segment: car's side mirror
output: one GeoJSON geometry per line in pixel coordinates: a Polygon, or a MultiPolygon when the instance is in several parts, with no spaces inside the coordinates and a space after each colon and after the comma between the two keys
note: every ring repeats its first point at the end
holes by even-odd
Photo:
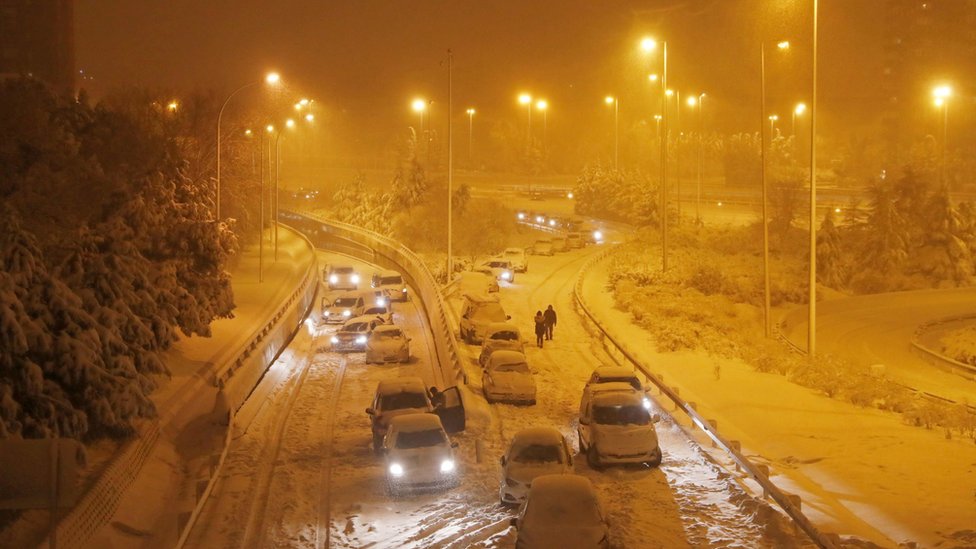
{"type": "Polygon", "coordinates": [[[587,425],[590,423],[588,419],[584,417],[580,417],[579,422],[582,425],[587,425]]]}
{"type": "Polygon", "coordinates": [[[369,415],[375,415],[375,411],[374,409],[370,407],[371,408],[366,408],[365,413],[367,413],[369,415]]]}
{"type": "Polygon", "coordinates": [[[661,416],[658,414],[653,414],[651,417],[651,419],[653,423],[657,423],[661,421],[661,416]]]}
{"type": "Polygon", "coordinates": [[[518,524],[518,519],[516,518],[512,518],[509,523],[510,525],[511,526],[516,528],[517,530],[518,524]]]}
{"type": "Polygon", "coordinates": [[[506,319],[509,320],[511,319],[511,315],[506,315],[506,319]]]}

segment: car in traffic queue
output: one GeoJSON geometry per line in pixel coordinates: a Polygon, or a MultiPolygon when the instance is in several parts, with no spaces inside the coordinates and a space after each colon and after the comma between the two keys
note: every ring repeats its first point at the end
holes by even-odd
{"type": "Polygon", "coordinates": [[[348,320],[332,335],[330,339],[332,351],[337,352],[357,352],[365,350],[366,344],[368,340],[369,334],[375,327],[383,323],[381,320],[373,316],[359,316],[348,320]]]}
{"type": "Polygon", "coordinates": [[[535,405],[537,390],[534,377],[528,366],[525,355],[521,352],[508,350],[499,350],[492,353],[488,359],[483,370],[482,381],[483,392],[487,401],[491,403],[499,402],[504,403],[535,405]]]}
{"type": "Polygon", "coordinates": [[[552,252],[563,252],[567,251],[566,240],[563,236],[555,236],[551,238],[552,246],[552,252]]]}
{"type": "Polygon", "coordinates": [[[580,232],[578,231],[571,231],[566,234],[565,240],[567,249],[579,249],[583,248],[585,243],[580,232]]]}
{"type": "Polygon", "coordinates": [[[365,360],[366,364],[377,363],[397,362],[404,363],[409,362],[410,356],[409,343],[411,339],[404,333],[400,327],[393,324],[382,324],[377,326],[369,333],[365,346],[365,360]]]}
{"type": "Polygon", "coordinates": [[[645,394],[625,382],[598,383],[590,387],[588,397],[581,400],[578,430],[579,448],[592,468],[597,469],[609,464],[643,464],[649,466],[657,466],[661,463],[662,455],[654,425],[659,419],[657,415],[652,416],[644,403],[645,394]]]}
{"type": "Polygon", "coordinates": [[[438,416],[430,413],[410,413],[393,417],[383,441],[382,450],[386,463],[388,488],[392,496],[396,496],[409,489],[440,488],[456,486],[459,480],[454,450],[459,445],[455,442],[451,442],[438,416]]]}
{"type": "Polygon", "coordinates": [[[554,254],[553,247],[553,242],[551,238],[538,238],[531,248],[532,255],[552,256],[554,254]]]}
{"type": "Polygon", "coordinates": [[[371,286],[376,289],[386,290],[388,298],[394,301],[407,301],[409,297],[407,287],[400,272],[389,270],[384,270],[373,274],[371,281],[371,286]]]}
{"type": "Polygon", "coordinates": [[[526,252],[524,248],[512,247],[505,249],[502,254],[503,258],[511,262],[513,270],[518,273],[526,273],[528,269],[528,264],[526,256],[526,252]]]}
{"type": "Polygon", "coordinates": [[[524,354],[524,341],[517,326],[509,322],[497,322],[489,325],[486,330],[478,360],[480,365],[484,367],[492,353],[499,350],[513,350],[524,354]]]}
{"type": "Polygon", "coordinates": [[[393,312],[389,303],[381,305],[366,306],[363,310],[361,316],[374,316],[382,320],[386,324],[393,324],[393,312]]]}
{"type": "Polygon", "coordinates": [[[352,318],[362,315],[367,303],[367,297],[360,293],[354,292],[344,292],[333,298],[325,297],[322,300],[322,307],[321,318],[324,323],[342,323],[352,318]]]}
{"type": "Polygon", "coordinates": [[[521,506],[518,517],[511,519],[510,523],[517,529],[516,549],[544,549],[557,548],[562,549],[589,548],[610,549],[610,534],[609,521],[592,483],[585,477],[574,474],[554,474],[536,477],[533,481],[525,501],[521,506]]]}
{"type": "Polygon", "coordinates": [[[511,283],[514,282],[515,276],[515,270],[511,261],[503,258],[492,258],[484,263],[483,266],[489,268],[497,280],[511,283]]]}
{"type": "Polygon", "coordinates": [[[497,294],[492,295],[484,294],[463,294],[463,303],[459,321],[459,329],[460,337],[469,344],[480,344],[484,339],[486,331],[492,323],[505,321],[510,319],[510,315],[507,315],[502,307],[497,294]]]}
{"type": "Polygon", "coordinates": [[[325,269],[325,280],[330,290],[357,290],[360,282],[360,276],[353,266],[347,265],[328,265],[325,269]]]}
{"type": "Polygon", "coordinates": [[[518,505],[525,501],[530,485],[535,478],[548,474],[571,474],[573,470],[573,461],[572,452],[565,438],[557,429],[549,427],[530,427],[517,432],[512,439],[505,454],[501,456],[500,461],[502,469],[499,496],[502,505],[518,505]]]}
{"type": "Polygon", "coordinates": [[[396,416],[412,413],[433,413],[440,417],[443,426],[448,433],[463,431],[465,427],[465,416],[463,402],[457,387],[450,387],[436,393],[436,403],[431,400],[431,391],[420,377],[407,376],[381,380],[378,384],[370,407],[365,410],[370,419],[374,452],[382,453],[383,439],[387,433],[390,422],[396,416]]]}
{"type": "Polygon", "coordinates": [[[623,382],[628,384],[636,390],[643,393],[642,403],[646,409],[651,410],[651,400],[648,394],[651,389],[651,385],[645,385],[639,378],[634,370],[621,366],[602,366],[595,368],[584,387],[580,407],[584,407],[591,394],[590,389],[598,384],[623,382]]]}
{"type": "Polygon", "coordinates": [[[474,267],[469,271],[465,271],[458,273],[458,283],[459,293],[476,295],[480,294],[495,293],[500,292],[500,287],[498,283],[490,269],[486,267],[474,267]]]}

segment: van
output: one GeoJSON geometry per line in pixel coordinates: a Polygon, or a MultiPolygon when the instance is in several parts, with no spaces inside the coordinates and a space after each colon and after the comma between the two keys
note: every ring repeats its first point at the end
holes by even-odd
{"type": "Polygon", "coordinates": [[[497,295],[481,295],[465,294],[459,322],[460,337],[470,344],[479,344],[483,341],[488,330],[492,323],[503,322],[510,319],[510,315],[507,315],[502,307],[497,295]]]}
{"type": "Polygon", "coordinates": [[[553,256],[553,241],[549,238],[541,238],[536,240],[532,248],[532,252],[534,255],[538,255],[553,256]]]}
{"type": "Polygon", "coordinates": [[[581,233],[577,231],[567,232],[566,239],[566,247],[569,249],[578,249],[583,248],[584,244],[581,233]]]}
{"type": "Polygon", "coordinates": [[[563,252],[567,250],[566,241],[565,237],[554,237],[551,239],[552,243],[552,252],[563,252]]]}

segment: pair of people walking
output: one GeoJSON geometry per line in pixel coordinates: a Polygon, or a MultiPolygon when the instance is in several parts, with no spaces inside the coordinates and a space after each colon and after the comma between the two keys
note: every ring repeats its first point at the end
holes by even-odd
{"type": "Polygon", "coordinates": [[[551,304],[544,313],[538,310],[534,318],[535,326],[536,342],[538,347],[543,348],[543,340],[551,340],[553,336],[553,329],[557,322],[557,316],[551,304]]]}

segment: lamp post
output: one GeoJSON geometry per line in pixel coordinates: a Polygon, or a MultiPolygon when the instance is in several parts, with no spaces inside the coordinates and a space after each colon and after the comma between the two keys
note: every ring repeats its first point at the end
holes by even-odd
{"type": "Polygon", "coordinates": [[[448,185],[447,208],[447,225],[448,229],[447,250],[447,271],[448,283],[451,279],[453,274],[453,227],[452,223],[453,211],[453,104],[453,53],[451,49],[448,49],[448,108],[447,112],[448,126],[448,185]]]}
{"type": "MultiPolygon", "coordinates": [[[[661,162],[661,219],[662,241],[662,271],[668,271],[668,237],[667,186],[667,159],[668,123],[667,106],[665,93],[667,89],[667,43],[665,40],[662,44],[662,71],[661,75],[662,105],[662,119],[661,162]]],[[[640,41],[640,49],[647,53],[654,51],[657,47],[657,42],[652,38],[646,37],[640,41]]]]}
{"type": "Polygon", "coordinates": [[[775,134],[775,124],[777,120],[778,122],[778,115],[773,114],[768,117],[770,124],[770,137],[771,141],[774,138],[775,134]]]}
{"type": "Polygon", "coordinates": [[[806,109],[806,104],[801,102],[796,104],[792,112],[791,121],[791,135],[795,136],[796,117],[803,114],[806,109]]]}
{"type": "MultiPolygon", "coordinates": [[[[417,139],[423,138],[426,142],[426,135],[424,131],[424,114],[427,109],[428,103],[425,99],[417,98],[412,101],[411,106],[412,110],[418,113],[420,124],[417,139]]],[[[425,147],[429,150],[429,143],[425,143],[425,147]]]]}
{"type": "Polygon", "coordinates": [[[546,150],[547,134],[547,116],[548,104],[547,100],[543,99],[539,99],[536,103],[536,109],[542,112],[544,124],[543,131],[542,147],[544,152],[546,150]]]}
{"type": "MultiPolygon", "coordinates": [[[[264,237],[264,178],[264,171],[265,169],[264,162],[261,162],[261,171],[262,173],[259,194],[259,282],[263,282],[263,259],[264,237]]],[[[268,143],[268,178],[270,181],[271,175],[271,135],[275,130],[273,125],[269,124],[265,127],[268,143]]]]}
{"type": "Polygon", "coordinates": [[[216,137],[216,175],[215,198],[215,219],[220,219],[221,170],[221,125],[222,115],[227,105],[233,97],[243,90],[260,84],[264,82],[271,85],[276,85],[280,83],[280,75],[274,71],[266,75],[264,79],[246,84],[242,86],[230,94],[224,101],[218,114],[216,137]]]}
{"type": "Polygon", "coordinates": [[[527,137],[526,146],[527,151],[531,146],[531,120],[532,100],[532,96],[527,93],[521,93],[518,98],[519,103],[526,106],[527,118],[527,130],[526,135],[527,137]]]}
{"type": "Polygon", "coordinates": [[[688,104],[693,108],[697,106],[698,112],[698,149],[696,203],[695,214],[696,212],[696,223],[701,223],[700,210],[700,204],[702,192],[703,178],[703,130],[704,126],[703,117],[703,113],[704,99],[706,95],[704,92],[695,97],[693,96],[688,98],[688,104]]]}
{"type": "Polygon", "coordinates": [[[941,156],[940,181],[943,186],[947,185],[946,172],[947,132],[948,118],[948,101],[952,93],[951,87],[947,85],[941,85],[933,89],[934,105],[941,108],[943,112],[943,132],[941,156]]]}
{"type": "Polygon", "coordinates": [[[473,117],[477,111],[473,108],[468,108],[466,112],[469,118],[469,150],[468,154],[469,160],[469,164],[473,164],[473,117]]]}
{"type": "Polygon", "coordinates": [[[614,106],[614,164],[615,170],[619,170],[619,99],[614,96],[605,96],[605,104],[614,106]]]}
{"type": "Polygon", "coordinates": [[[816,347],[816,223],[816,124],[817,90],[818,38],[818,0],[813,0],[812,59],[811,109],[810,170],[810,206],[809,217],[810,231],[809,250],[808,343],[808,354],[811,359],[815,357],[816,347]]]}

